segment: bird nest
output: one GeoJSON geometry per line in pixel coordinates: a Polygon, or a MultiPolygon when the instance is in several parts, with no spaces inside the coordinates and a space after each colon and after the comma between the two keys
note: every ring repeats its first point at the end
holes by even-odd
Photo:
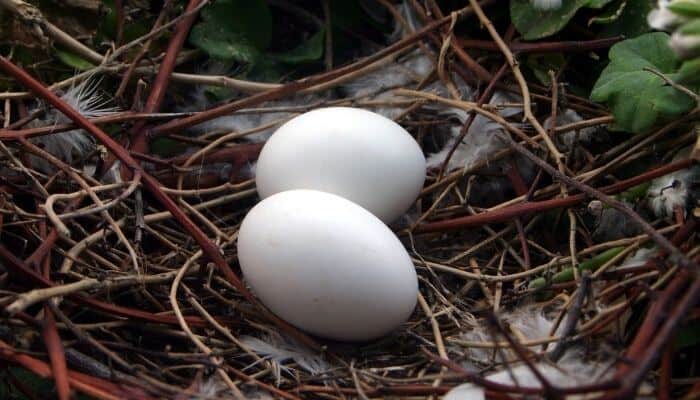
{"type": "MultiPolygon", "coordinates": [[[[513,30],[501,36],[489,22],[495,7],[468,7],[442,17],[412,1],[399,6],[381,1],[404,31],[381,48],[348,63],[280,84],[255,83],[208,72],[171,74],[199,2],[193,1],[181,17],[169,10],[174,35],[162,42],[136,39],[154,54],[165,52],[155,69],[129,42],[102,56],[99,66],[48,87],[35,78],[39,66],[21,68],[11,59],[0,57],[0,69],[16,91],[2,93],[5,126],[0,131],[0,360],[0,394],[66,398],[71,390],[96,398],[419,398],[449,394],[450,399],[588,396],[614,399],[697,392],[696,335],[698,280],[696,171],[689,150],[696,138],[697,110],[658,127],[645,136],[616,135],[605,128],[614,120],[601,105],[569,92],[560,75],[551,73],[549,86],[524,76],[514,58],[555,48],[562,52],[604,52],[620,38],[507,46],[513,30]],[[280,320],[258,301],[241,276],[235,245],[241,220],[258,201],[254,180],[255,160],[264,142],[278,125],[307,110],[334,105],[368,108],[396,120],[416,138],[427,156],[429,169],[425,186],[411,211],[391,226],[412,258],[420,281],[418,305],[408,320],[388,336],[366,343],[341,343],[313,337],[280,320]],[[467,54],[454,28],[456,20],[478,21],[490,28],[471,42],[477,60],[467,54]],[[214,87],[234,89],[224,101],[212,102],[205,91],[214,87]]],[[[20,2],[6,6],[39,33],[89,60],[96,52],[36,15],[30,22],[20,2]]],[[[151,36],[167,32],[160,17],[151,36]]]]}

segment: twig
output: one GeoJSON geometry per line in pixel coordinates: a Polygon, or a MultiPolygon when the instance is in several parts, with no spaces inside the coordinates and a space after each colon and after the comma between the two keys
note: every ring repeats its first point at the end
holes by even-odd
{"type": "MultiPolygon", "coordinates": [[[[280,87],[220,106],[199,114],[155,127],[151,132],[152,135],[157,136],[181,130],[198,124],[205,121],[231,113],[242,108],[279,98],[292,93],[330,81],[350,73],[411,45],[435,29],[451,21],[451,18],[447,17],[427,25],[412,35],[395,43],[372,55],[362,60],[347,66],[339,68],[329,72],[288,83],[280,87]]],[[[472,10],[464,9],[457,16],[461,17],[467,15],[472,10]]]]}
{"type": "Polygon", "coordinates": [[[591,280],[588,275],[584,275],[580,280],[575,295],[575,299],[566,316],[566,321],[561,333],[561,339],[556,344],[553,350],[550,352],[549,357],[554,362],[558,361],[565,353],[568,340],[573,334],[579,319],[581,315],[584,302],[588,295],[589,291],[589,287],[591,280]]]}
{"type": "Polygon", "coordinates": [[[266,316],[282,329],[288,332],[299,340],[313,348],[319,348],[315,342],[268,311],[258,302],[233,272],[217,248],[177,205],[174,201],[161,190],[158,181],[145,172],[137,161],[132,158],[130,154],[113,139],[54,94],[49,91],[41,84],[21,69],[17,67],[5,58],[0,55],[0,67],[34,91],[84,129],[88,131],[101,142],[113,153],[119,158],[122,163],[134,172],[141,172],[143,184],[154,196],[182,225],[193,237],[205,253],[217,266],[229,282],[235,286],[251,303],[259,306],[266,316]]]}
{"type": "MultiPolygon", "coordinates": [[[[547,53],[552,52],[556,53],[587,52],[594,50],[606,49],[619,42],[624,39],[623,35],[609,38],[581,41],[537,42],[538,43],[518,42],[512,42],[507,44],[511,52],[520,53],[547,53]]],[[[458,43],[462,46],[468,49],[474,49],[494,51],[502,51],[496,42],[472,39],[459,39],[458,43]]]]}
{"type": "Polygon", "coordinates": [[[688,258],[675,246],[667,239],[661,235],[650,225],[645,221],[632,209],[626,204],[600,191],[580,182],[576,181],[561,173],[555,169],[521,145],[512,140],[509,136],[500,134],[500,137],[513,149],[529,159],[551,175],[565,184],[575,188],[587,195],[593,197],[614,208],[626,215],[633,221],[646,233],[663,249],[669,253],[675,261],[685,268],[691,268],[696,272],[698,268],[696,263],[688,258]]]}

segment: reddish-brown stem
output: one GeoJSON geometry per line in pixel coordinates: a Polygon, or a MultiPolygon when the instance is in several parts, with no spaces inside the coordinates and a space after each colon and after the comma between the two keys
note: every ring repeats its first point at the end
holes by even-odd
{"type": "Polygon", "coordinates": [[[173,200],[160,189],[160,184],[141,168],[140,164],[118,143],[94,124],[88,120],[24,71],[4,57],[0,56],[0,67],[19,81],[59,110],[79,126],[87,131],[97,139],[127,167],[141,173],[143,184],[153,195],[193,237],[202,248],[203,252],[219,267],[227,280],[242,293],[253,298],[243,284],[233,272],[221,255],[220,251],[199,228],[177,205],[173,200]]]}
{"type": "MultiPolygon", "coordinates": [[[[110,400],[116,400],[124,398],[139,399],[147,400],[153,398],[140,389],[134,387],[130,388],[126,388],[114,383],[77,372],[69,370],[67,374],[70,382],[77,389],[89,395],[99,399],[110,400]]],[[[42,361],[16,351],[4,341],[0,340],[0,358],[20,365],[25,368],[42,377],[48,378],[51,374],[51,370],[48,364],[42,361]]]]}
{"type": "Polygon", "coordinates": [[[657,400],[671,400],[671,396],[672,384],[671,380],[672,376],[672,367],[674,351],[673,350],[673,343],[669,343],[666,347],[662,356],[659,380],[657,400]]]}
{"type": "MultiPolygon", "coordinates": [[[[407,384],[403,385],[382,386],[377,388],[364,390],[364,395],[368,397],[398,396],[407,397],[438,395],[443,395],[453,388],[445,385],[435,386],[424,384],[407,384]]],[[[357,389],[353,388],[336,388],[328,386],[301,385],[294,390],[303,393],[319,393],[330,394],[359,395],[357,389]]]]}
{"type": "MultiPolygon", "coordinates": [[[[528,387],[514,386],[498,383],[484,378],[474,372],[470,371],[453,361],[445,359],[422,348],[423,353],[432,361],[444,366],[457,373],[462,375],[470,381],[487,389],[503,393],[515,393],[523,395],[539,395],[543,394],[543,389],[536,387],[528,387]]],[[[557,391],[562,394],[576,394],[594,392],[619,387],[617,381],[606,381],[598,383],[567,388],[557,388],[557,391]]]]}
{"type": "MultiPolygon", "coordinates": [[[[44,324],[42,328],[42,334],[47,351],[49,356],[52,372],[56,386],[57,395],[60,400],[68,400],[70,397],[70,387],[67,372],[67,367],[63,344],[58,333],[55,318],[53,313],[48,305],[44,305],[44,324]]],[[[50,268],[50,252],[43,256],[42,265],[42,275],[49,280],[50,268]]],[[[45,240],[46,234],[46,221],[41,221],[39,225],[40,236],[45,240]]]]}
{"type": "MultiPolygon", "coordinates": [[[[153,38],[146,41],[137,55],[132,61],[127,70],[124,74],[115,95],[116,98],[121,98],[136,68],[148,52],[153,41],[153,38]]],[[[153,25],[152,32],[160,28],[172,2],[169,0],[164,4],[160,13],[153,25]]]]}
{"type": "Polygon", "coordinates": [[[624,382],[622,388],[605,395],[603,399],[625,399],[633,397],[637,387],[656,361],[687,313],[700,300],[700,280],[687,270],[681,270],[662,294],[654,303],[651,310],[647,314],[639,333],[627,352],[626,360],[631,364],[621,363],[616,375],[624,382]],[[690,286],[687,285],[690,279],[690,286]]]}
{"type": "Polygon", "coordinates": [[[149,132],[153,136],[160,136],[178,131],[218,117],[226,115],[243,108],[280,98],[317,85],[336,79],[373,63],[387,56],[410,46],[436,29],[451,21],[449,16],[426,25],[426,26],[413,34],[381,50],[370,56],[352,64],[321,74],[300,79],[283,85],[277,88],[234,101],[191,116],[172,121],[158,126],[149,132]]]}
{"type": "MultiPolygon", "coordinates": [[[[249,161],[254,161],[258,156],[263,147],[264,143],[245,143],[217,150],[200,156],[195,159],[193,164],[208,164],[224,162],[236,165],[242,164],[249,161]]],[[[181,155],[169,159],[166,161],[172,165],[180,165],[189,159],[192,155],[181,155]]]]}
{"type": "MultiPolygon", "coordinates": [[[[505,172],[511,183],[516,194],[520,196],[526,195],[529,191],[527,186],[517,169],[517,165],[513,159],[510,160],[510,165],[506,167],[506,171],[505,172]]],[[[514,221],[518,234],[519,241],[520,241],[523,254],[523,259],[526,268],[530,268],[531,262],[528,243],[521,217],[515,217],[514,221]]]]}
{"type": "Polygon", "coordinates": [[[117,47],[121,45],[123,38],[124,26],[125,22],[124,13],[124,7],[123,0],[115,0],[115,5],[116,27],[117,29],[116,34],[116,38],[115,43],[117,47]]]}
{"type": "MultiPolygon", "coordinates": [[[[67,297],[76,302],[113,315],[141,320],[155,323],[159,323],[171,325],[179,325],[178,321],[175,317],[170,315],[154,314],[139,310],[114,305],[102,302],[91,297],[84,296],[77,294],[71,294],[67,297]]],[[[12,272],[42,287],[51,287],[56,285],[53,282],[30,268],[27,264],[12,254],[7,248],[0,244],[0,258],[5,260],[5,266],[12,272]]],[[[189,325],[197,327],[204,327],[209,325],[204,319],[197,317],[184,317],[189,325]]]]}
{"type": "Polygon", "coordinates": [[[68,400],[70,397],[70,388],[65,357],[63,344],[58,333],[55,319],[53,314],[50,310],[48,306],[44,306],[44,326],[42,330],[42,334],[49,357],[51,366],[51,370],[56,386],[57,395],[60,400],[68,400]]]}
{"type": "MultiPolygon", "coordinates": [[[[481,81],[489,81],[492,79],[492,75],[466,52],[463,48],[456,43],[454,35],[450,32],[447,33],[453,37],[450,40],[450,47],[457,57],[464,65],[468,69],[481,81]]],[[[414,9],[424,23],[428,23],[432,21],[420,4],[416,0],[412,0],[412,4],[414,9]]],[[[442,46],[443,40],[437,35],[433,33],[428,35],[428,37],[438,49],[442,46]]],[[[435,16],[442,19],[442,13],[435,14],[435,16]]]]}
{"type": "MultiPolygon", "coordinates": [[[[147,113],[152,113],[158,111],[165,95],[171,75],[174,69],[176,60],[191,27],[197,17],[197,13],[191,12],[204,0],[190,0],[185,11],[190,14],[179,21],[172,36],[147,100],[143,111],[147,113]]],[[[131,130],[132,150],[143,153],[148,153],[148,139],[144,127],[144,123],[137,123],[131,130]]]]}
{"type": "MultiPolygon", "coordinates": [[[[76,128],[75,124],[71,123],[63,124],[17,130],[5,129],[0,129],[0,140],[7,141],[19,140],[20,137],[29,138],[72,130],[76,128]]],[[[95,124],[103,124],[130,121],[164,119],[157,114],[141,113],[128,111],[91,119],[89,120],[95,124]]]]}
{"type": "MultiPolygon", "coordinates": [[[[536,43],[525,43],[521,42],[509,43],[508,47],[510,48],[511,52],[528,53],[571,52],[586,52],[594,50],[606,49],[625,38],[621,36],[585,41],[538,42],[536,43]]],[[[460,46],[469,49],[475,49],[500,52],[500,50],[495,42],[482,40],[470,39],[459,39],[460,46]]]]}
{"type": "Polygon", "coordinates": [[[4,57],[0,56],[0,68],[4,70],[67,116],[79,126],[90,133],[121,161],[123,165],[141,174],[144,187],[162,204],[194,239],[201,248],[203,252],[217,267],[227,281],[232,285],[251,303],[259,307],[265,317],[286,332],[312,348],[319,349],[320,347],[316,342],[267,310],[252,294],[234,273],[222,255],[218,247],[212,243],[206,235],[168,195],[161,190],[159,182],[143,170],[139,163],[118,143],[98,127],[92,123],[23,70],[4,57]]]}
{"type": "Polygon", "coordinates": [[[509,165],[505,167],[505,173],[509,180],[517,196],[522,196],[527,194],[529,189],[527,185],[518,170],[515,161],[511,158],[509,165]]]}
{"type": "MultiPolygon", "coordinates": [[[[435,232],[478,226],[489,223],[504,222],[516,217],[553,209],[573,206],[589,198],[583,194],[577,194],[566,197],[534,202],[524,202],[493,211],[447,220],[418,225],[415,229],[414,233],[435,232]]],[[[636,177],[621,181],[600,189],[603,193],[610,194],[618,193],[639,184],[681,169],[687,168],[692,164],[692,160],[683,160],[648,171],[636,177]]]]}

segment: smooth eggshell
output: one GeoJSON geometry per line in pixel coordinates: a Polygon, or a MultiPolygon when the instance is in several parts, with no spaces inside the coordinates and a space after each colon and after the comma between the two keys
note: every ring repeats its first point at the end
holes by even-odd
{"type": "Polygon", "coordinates": [[[415,269],[409,256],[400,241],[380,220],[363,208],[341,197],[328,193],[309,190],[293,190],[276,194],[258,203],[245,217],[240,228],[238,240],[238,257],[244,277],[258,298],[273,312],[286,321],[310,333],[335,340],[360,341],[372,339],[387,334],[409,318],[416,303],[418,287],[415,269]]]}
{"type": "Polygon", "coordinates": [[[344,197],[369,210],[386,223],[393,221],[407,211],[420,193],[426,176],[426,161],[421,149],[408,132],[395,122],[380,115],[363,109],[340,107],[315,109],[296,117],[282,125],[271,137],[263,147],[256,168],[256,184],[259,195],[264,198],[276,193],[293,189],[310,189],[328,192],[344,197]]]}

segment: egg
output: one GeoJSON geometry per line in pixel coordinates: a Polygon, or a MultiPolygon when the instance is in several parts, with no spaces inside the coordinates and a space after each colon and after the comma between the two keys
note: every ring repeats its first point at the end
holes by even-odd
{"type": "Polygon", "coordinates": [[[256,184],[259,195],[264,198],[286,190],[297,189],[309,189],[329,192],[346,198],[365,208],[387,223],[396,219],[408,210],[420,193],[426,176],[426,162],[422,150],[410,134],[397,123],[378,114],[362,109],[343,107],[331,107],[313,110],[296,117],[282,125],[268,140],[261,151],[256,168],[256,184]]]}
{"type": "Polygon", "coordinates": [[[386,225],[367,210],[344,198],[329,193],[310,190],[291,190],[272,195],[254,206],[246,216],[240,227],[237,246],[239,263],[246,281],[256,296],[274,313],[291,324],[314,335],[341,341],[365,341],[385,335],[405,322],[415,307],[418,290],[417,276],[411,259],[400,241],[386,225]]]}

